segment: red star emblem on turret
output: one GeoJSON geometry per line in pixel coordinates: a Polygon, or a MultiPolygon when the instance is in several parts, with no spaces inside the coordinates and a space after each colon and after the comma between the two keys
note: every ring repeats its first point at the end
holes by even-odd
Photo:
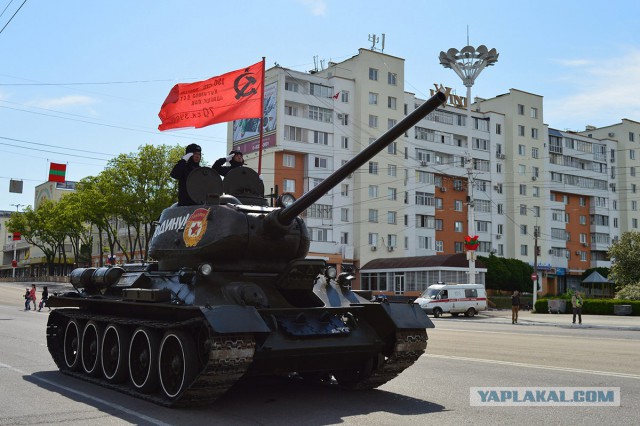
{"type": "Polygon", "coordinates": [[[197,234],[200,229],[199,223],[198,225],[197,223],[193,225],[191,229],[191,235],[197,235],[197,234]]]}

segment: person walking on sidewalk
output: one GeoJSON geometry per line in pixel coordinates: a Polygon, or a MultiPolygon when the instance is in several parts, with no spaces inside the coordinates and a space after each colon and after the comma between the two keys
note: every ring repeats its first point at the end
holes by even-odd
{"type": "Polygon", "coordinates": [[[579,320],[579,324],[583,323],[582,322],[581,317],[582,304],[583,306],[583,300],[580,294],[580,292],[576,292],[572,297],[571,301],[572,305],[573,315],[573,324],[575,324],[576,320],[576,316],[577,314],[579,320]]]}
{"type": "Polygon", "coordinates": [[[30,310],[31,294],[29,288],[26,288],[26,291],[24,295],[25,303],[25,309],[23,310],[30,310]]]}
{"type": "MultiPolygon", "coordinates": [[[[43,289],[40,304],[39,302],[38,312],[40,312],[44,306],[49,307],[47,306],[48,296],[48,287],[44,285],[43,289]]],[[[51,310],[51,308],[48,309],[51,310]]]]}
{"type": "Polygon", "coordinates": [[[36,286],[37,285],[33,284],[32,285],[30,292],[31,301],[33,302],[33,308],[34,312],[37,308],[36,303],[36,286]]]}
{"type": "Polygon", "coordinates": [[[520,300],[519,293],[516,289],[513,294],[511,298],[512,318],[512,324],[516,324],[518,319],[518,315],[520,307],[520,300]]]}

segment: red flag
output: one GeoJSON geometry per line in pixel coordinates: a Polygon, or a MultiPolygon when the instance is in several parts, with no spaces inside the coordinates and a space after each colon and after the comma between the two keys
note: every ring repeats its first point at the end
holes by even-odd
{"type": "Polygon", "coordinates": [[[333,97],[333,98],[337,100],[340,94],[340,91],[336,93],[333,97]]]}
{"type": "Polygon", "coordinates": [[[193,83],[178,84],[173,87],[163,104],[158,115],[163,123],[157,128],[162,131],[175,128],[192,127],[199,128],[218,123],[231,121],[243,118],[262,118],[262,110],[261,106],[264,82],[264,72],[263,61],[245,68],[234,71],[202,81],[193,83]]]}
{"type": "Polygon", "coordinates": [[[13,241],[20,241],[21,239],[21,233],[19,232],[13,232],[13,241]]]}
{"type": "Polygon", "coordinates": [[[66,168],[66,164],[50,163],[49,177],[48,181],[53,182],[59,182],[64,183],[65,181],[66,168]]]}

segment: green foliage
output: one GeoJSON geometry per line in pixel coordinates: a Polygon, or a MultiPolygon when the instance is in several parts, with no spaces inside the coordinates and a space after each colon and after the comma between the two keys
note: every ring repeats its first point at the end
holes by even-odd
{"type": "Polygon", "coordinates": [[[488,257],[478,257],[487,268],[487,273],[485,278],[486,288],[511,292],[517,290],[521,292],[530,292],[534,289],[530,278],[533,268],[528,264],[517,259],[507,259],[495,256],[492,254],[488,257]]]}
{"type": "Polygon", "coordinates": [[[611,273],[609,278],[616,283],[617,288],[640,282],[640,233],[633,231],[622,233],[620,240],[611,243],[608,254],[612,261],[611,273]]]}
{"type": "MultiPolygon", "coordinates": [[[[582,315],[614,315],[614,305],[632,305],[632,316],[640,315],[640,301],[636,300],[603,299],[602,299],[584,299],[582,310],[582,315]]],[[[548,301],[549,299],[543,298],[537,300],[535,307],[536,313],[548,313],[548,301]]],[[[565,313],[571,314],[572,312],[570,301],[567,301],[566,309],[565,313]]]]}
{"type": "Polygon", "coordinates": [[[640,300],[640,282],[635,284],[629,284],[622,287],[620,289],[617,293],[615,298],[619,300],[640,300]]]}

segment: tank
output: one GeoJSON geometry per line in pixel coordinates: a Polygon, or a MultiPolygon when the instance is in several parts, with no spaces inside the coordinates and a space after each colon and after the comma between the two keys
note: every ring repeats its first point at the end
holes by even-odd
{"type": "Polygon", "coordinates": [[[205,405],[213,402],[243,377],[279,374],[350,389],[373,389],[392,379],[414,363],[427,349],[427,331],[433,324],[417,304],[372,301],[350,288],[349,273],[338,274],[322,260],[307,258],[310,242],[306,225],[298,215],[446,100],[439,92],[309,192],[291,204],[266,202],[263,183],[250,167],[235,168],[223,179],[209,168],[196,169],[188,178],[187,189],[198,206],[172,206],[164,210],[155,228],[148,253],[155,262],[100,268],[78,268],[69,275],[75,291],[49,297],[50,314],[47,326],[47,347],[60,372],[169,407],[205,405]]]}

